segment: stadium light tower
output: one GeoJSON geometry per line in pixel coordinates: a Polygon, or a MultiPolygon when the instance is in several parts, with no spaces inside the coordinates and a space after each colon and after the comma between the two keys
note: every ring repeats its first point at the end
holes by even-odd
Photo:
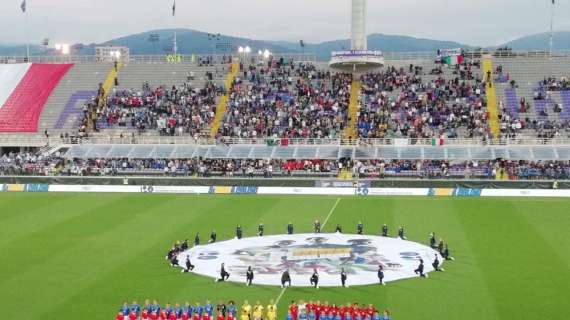
{"type": "Polygon", "coordinates": [[[384,64],[383,56],[381,51],[372,51],[368,50],[366,32],[367,0],[351,0],[351,50],[336,51],[331,54],[330,66],[339,70],[358,73],[368,71],[380,67],[384,64]]]}
{"type": "Polygon", "coordinates": [[[366,0],[352,0],[352,8],[351,31],[351,50],[367,50],[366,27],[366,0]]]}

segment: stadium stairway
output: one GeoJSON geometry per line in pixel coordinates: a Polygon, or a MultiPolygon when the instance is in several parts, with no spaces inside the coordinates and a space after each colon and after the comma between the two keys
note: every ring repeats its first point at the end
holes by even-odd
{"type": "Polygon", "coordinates": [[[119,73],[122,68],[123,68],[123,64],[119,63],[115,69],[115,67],[111,68],[111,69],[108,73],[103,84],[103,88],[104,92],[108,94],[114,86],[115,84],[115,79],[118,79],[119,73]]]}
{"type": "Polygon", "coordinates": [[[47,102],[50,96],[55,88],[66,74],[73,66],[72,64],[32,64],[31,66],[12,92],[0,110],[0,132],[34,133],[38,132],[40,119],[47,102]]]}
{"type": "Polygon", "coordinates": [[[227,110],[227,106],[231,92],[232,84],[239,71],[239,64],[235,62],[231,64],[231,68],[227,75],[224,83],[224,87],[226,91],[219,101],[217,105],[216,112],[215,116],[210,128],[210,136],[215,137],[218,131],[223,118],[227,110]]]}
{"type": "Polygon", "coordinates": [[[96,96],[98,84],[104,81],[110,66],[109,64],[97,63],[82,63],[80,64],[75,64],[64,77],[53,91],[46,104],[40,119],[40,131],[48,130],[52,135],[61,132],[67,132],[77,129],[78,121],[79,117],[82,113],[82,103],[89,101],[96,96]]]}
{"type": "Polygon", "coordinates": [[[359,80],[354,79],[351,84],[351,92],[349,104],[348,115],[349,121],[348,125],[345,129],[344,136],[346,138],[354,139],[358,138],[358,122],[359,102],[359,98],[362,85],[359,80]]]}
{"type": "Polygon", "coordinates": [[[498,118],[499,113],[498,110],[497,95],[496,90],[493,79],[493,62],[491,56],[485,56],[482,62],[483,70],[483,74],[486,80],[486,75],[490,72],[492,76],[487,83],[486,87],[487,105],[487,109],[489,116],[489,123],[491,131],[493,137],[497,138],[500,134],[500,130],[498,118]]]}
{"type": "Polygon", "coordinates": [[[339,172],[339,179],[344,180],[352,180],[353,177],[352,172],[350,169],[345,168],[339,172]]]}

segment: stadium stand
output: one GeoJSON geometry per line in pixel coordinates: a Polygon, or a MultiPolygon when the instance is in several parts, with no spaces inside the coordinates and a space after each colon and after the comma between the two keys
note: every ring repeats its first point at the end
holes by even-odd
{"type": "MultiPolygon", "coordinates": [[[[363,86],[362,106],[359,115],[359,136],[365,138],[388,138],[393,137],[426,138],[488,137],[487,114],[486,110],[485,87],[479,76],[473,79],[461,79],[460,69],[452,69],[432,64],[430,65],[388,66],[386,70],[379,73],[369,74],[362,76],[363,86]],[[425,67],[430,67],[429,76],[423,71],[425,67]]],[[[468,68],[467,63],[463,67],[468,68]]]]}
{"type": "Polygon", "coordinates": [[[497,84],[497,93],[501,106],[501,130],[504,135],[523,137],[559,138],[567,138],[569,134],[570,114],[570,107],[568,81],[570,75],[569,58],[565,56],[547,58],[540,58],[529,56],[520,57],[513,55],[513,56],[493,58],[495,65],[501,67],[502,72],[495,71],[495,78],[505,78],[503,82],[497,84]]]}
{"type": "MultiPolygon", "coordinates": [[[[219,141],[231,138],[363,138],[384,139],[388,138],[435,139],[439,141],[462,138],[490,141],[498,125],[501,140],[535,138],[549,139],[569,137],[570,93],[567,89],[568,76],[567,57],[555,57],[549,60],[542,57],[496,57],[492,58],[493,82],[497,97],[497,123],[489,106],[489,97],[485,83],[485,60],[465,58],[459,66],[445,66],[426,57],[400,60],[387,60],[384,68],[374,73],[363,75],[353,82],[350,76],[333,72],[324,64],[313,61],[296,62],[294,57],[290,59],[273,58],[241,65],[228,92],[228,101],[224,104],[222,84],[232,76],[229,57],[218,63],[176,63],[134,60],[124,64],[117,77],[117,86],[106,93],[110,100],[119,95],[143,95],[143,87],[171,91],[174,85],[180,90],[185,84],[193,90],[201,90],[213,83],[216,89],[213,108],[209,102],[207,110],[192,110],[201,113],[198,126],[191,125],[167,134],[190,138],[211,136],[219,141]],[[361,84],[360,90],[354,90],[357,83],[361,84]],[[353,133],[355,124],[358,134],[353,133]]],[[[75,134],[83,125],[85,105],[89,105],[97,95],[97,84],[103,83],[113,67],[111,63],[82,62],[74,65],[55,88],[49,97],[39,120],[36,139],[38,146],[41,133],[48,131],[53,136],[75,134]]],[[[100,140],[131,136],[157,137],[166,133],[157,126],[159,117],[155,117],[140,131],[131,121],[133,109],[125,108],[127,126],[111,125],[99,113],[97,125],[80,130],[100,140]]],[[[4,126],[14,126],[13,121],[4,121],[4,126]]],[[[15,137],[14,142],[24,137],[15,137]]]]}
{"type": "Polygon", "coordinates": [[[2,107],[13,91],[20,82],[27,72],[31,65],[30,63],[23,63],[19,64],[12,64],[0,65],[0,107],[2,107]]]}
{"type": "Polygon", "coordinates": [[[68,132],[76,130],[79,124],[82,113],[82,104],[90,101],[97,95],[95,89],[98,83],[102,83],[113,66],[107,63],[77,63],[72,67],[52,93],[46,104],[45,110],[40,119],[40,131],[48,130],[53,132],[64,131],[68,132]]]}
{"type": "Polygon", "coordinates": [[[71,64],[37,64],[33,63],[30,67],[19,83],[14,89],[0,110],[0,132],[38,132],[38,123],[46,102],[54,89],[72,66],[71,64]]]}
{"type": "Polygon", "coordinates": [[[334,73],[329,70],[318,70],[314,64],[306,63],[297,63],[293,61],[281,59],[271,59],[266,64],[257,66],[253,65],[242,67],[242,75],[234,82],[231,92],[227,111],[217,136],[246,138],[265,137],[340,137],[347,123],[351,76],[340,73],[334,73]]]}

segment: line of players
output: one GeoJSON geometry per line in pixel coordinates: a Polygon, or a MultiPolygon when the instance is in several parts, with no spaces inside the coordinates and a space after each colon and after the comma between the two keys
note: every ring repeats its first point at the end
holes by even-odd
{"type": "MultiPolygon", "coordinates": [[[[440,238],[438,243],[435,232],[432,232],[429,236],[429,244],[432,249],[437,250],[443,259],[448,260],[455,260],[450,254],[449,246],[440,238]]],[[[179,265],[178,254],[185,251],[189,248],[188,239],[181,242],[179,240],[168,253],[166,259],[170,261],[171,265],[175,267],[179,265]]],[[[287,269],[281,274],[281,287],[291,286],[291,277],[287,269]]],[[[220,278],[216,279],[216,282],[228,281],[230,275],[226,270],[223,262],[220,269],[220,278]]],[[[254,273],[251,265],[246,272],[246,285],[251,287],[254,277],[254,273]]],[[[318,271],[315,269],[309,280],[310,284],[318,289],[319,277],[318,271]]],[[[424,272],[424,261],[420,258],[418,267],[413,271],[421,277],[428,277],[424,272]]],[[[181,272],[186,273],[192,271],[195,267],[191,262],[188,255],[181,272]]],[[[438,255],[436,254],[432,262],[432,266],[435,271],[445,271],[441,268],[438,255]]],[[[348,275],[342,267],[340,274],[341,283],[343,287],[347,287],[348,275]]],[[[385,286],[383,267],[380,265],[377,272],[379,283],[385,286]]],[[[403,240],[407,240],[404,226],[399,226],[397,233],[397,237],[403,240]]],[[[321,233],[321,225],[319,220],[315,220],[313,227],[314,233],[321,233]]],[[[389,227],[385,223],[380,234],[384,237],[389,237],[389,227]]],[[[357,234],[362,235],[364,231],[364,226],[361,221],[356,225],[357,234]]],[[[263,223],[258,224],[258,236],[263,236],[265,227],[263,223]]],[[[236,226],[236,238],[241,239],[243,235],[241,226],[236,226]]],[[[287,234],[294,234],[294,225],[290,221],[287,227],[287,234]]],[[[214,243],[217,239],[217,235],[215,231],[211,232],[209,243],[214,243]]],[[[200,245],[200,237],[198,232],[194,241],[195,246],[200,245]]],[[[338,223],[334,231],[342,234],[342,226],[338,223]]]]}
{"type": "Polygon", "coordinates": [[[277,307],[273,300],[265,307],[258,301],[255,305],[251,306],[246,299],[239,310],[233,299],[226,304],[221,300],[219,304],[215,305],[208,301],[203,306],[198,303],[191,305],[188,302],[183,306],[177,303],[173,305],[168,303],[163,307],[154,300],[151,304],[148,298],[142,308],[135,300],[130,306],[125,302],[120,309],[116,316],[116,320],[238,320],[238,311],[239,313],[239,320],[277,320],[277,307]]]}
{"type": "Polygon", "coordinates": [[[291,301],[288,310],[286,320],[391,320],[389,310],[384,310],[381,315],[376,308],[372,305],[367,306],[356,303],[348,303],[344,306],[335,304],[329,305],[328,301],[321,305],[320,301],[309,301],[308,303],[291,301]]]}
{"type": "MultiPolygon", "coordinates": [[[[183,306],[177,303],[173,305],[167,303],[163,308],[155,299],[152,303],[147,299],[142,307],[134,300],[130,305],[125,302],[121,307],[115,318],[117,320],[238,320],[238,311],[240,320],[277,320],[277,307],[273,300],[265,307],[258,301],[253,307],[246,299],[239,309],[232,300],[227,305],[221,301],[216,306],[208,301],[203,305],[197,303],[193,306],[188,302],[183,306]]],[[[285,320],[391,320],[389,310],[384,310],[381,315],[373,305],[361,306],[357,303],[348,303],[344,306],[333,304],[309,301],[309,303],[291,301],[285,320]]]]}
{"type": "MultiPolygon", "coordinates": [[[[170,249],[168,257],[173,257],[177,253],[187,250],[189,247],[189,240],[187,239],[181,242],[179,241],[170,249]]],[[[437,247],[438,250],[444,259],[451,260],[450,257],[448,245],[440,238],[437,247]]],[[[397,237],[403,240],[407,240],[404,226],[398,226],[397,237]]],[[[241,226],[237,224],[235,231],[235,237],[240,240],[243,236],[243,232],[241,226]]],[[[321,224],[319,220],[314,221],[313,229],[314,233],[321,233],[321,224]]],[[[359,236],[364,234],[364,226],[362,222],[359,222],[356,227],[356,232],[359,236]]],[[[390,236],[388,225],[384,224],[381,231],[381,235],[385,238],[390,236]]],[[[435,233],[431,233],[429,240],[430,246],[435,249],[436,247],[436,240],[435,233]]],[[[208,243],[213,243],[217,241],[217,234],[215,230],[212,230],[208,243]]],[[[264,224],[260,223],[258,226],[257,236],[263,236],[265,228],[264,224]]],[[[287,234],[290,235],[294,234],[294,226],[292,222],[289,222],[287,226],[287,234]]],[[[200,233],[196,233],[194,240],[194,246],[200,245],[201,241],[200,233]]],[[[335,228],[335,232],[341,233],[343,232],[343,228],[341,224],[337,224],[335,228]]]]}

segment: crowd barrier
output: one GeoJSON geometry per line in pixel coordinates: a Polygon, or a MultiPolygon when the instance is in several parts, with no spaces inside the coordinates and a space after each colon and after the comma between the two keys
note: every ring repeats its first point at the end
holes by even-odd
{"type": "Polygon", "coordinates": [[[409,196],[444,197],[570,197],[570,190],[540,189],[488,189],[466,188],[371,188],[362,186],[352,187],[268,187],[246,186],[163,186],[145,185],[141,186],[129,185],[76,185],[46,184],[0,184],[0,192],[37,192],[102,193],[150,193],[165,194],[169,193],[176,194],[227,194],[286,195],[313,195],[336,196],[409,196]]]}

